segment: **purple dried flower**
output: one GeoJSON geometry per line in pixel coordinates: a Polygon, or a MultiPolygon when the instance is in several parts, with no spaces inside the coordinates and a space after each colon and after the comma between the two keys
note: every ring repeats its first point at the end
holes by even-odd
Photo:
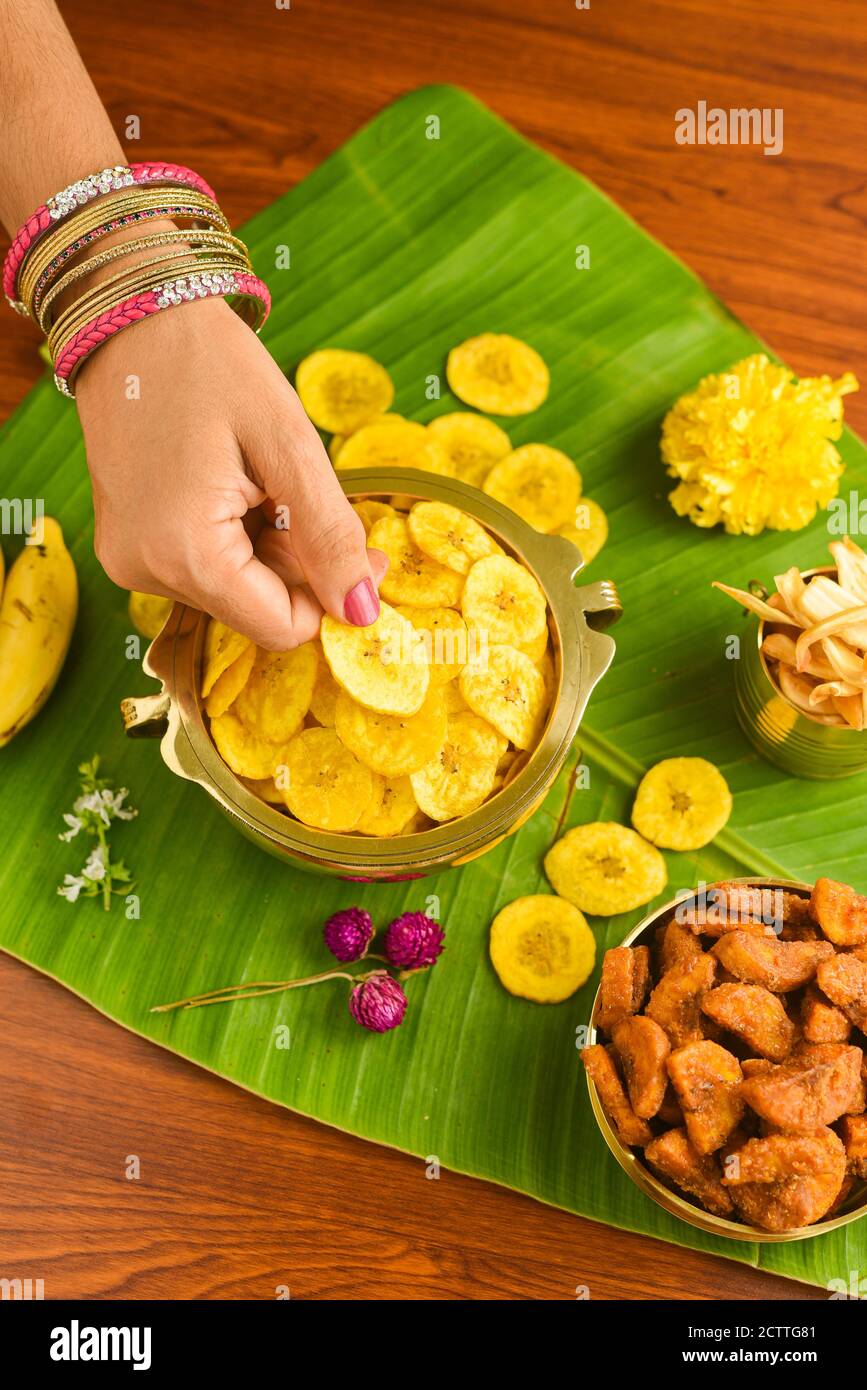
{"type": "Polygon", "coordinates": [[[349,1009],[354,1020],[368,1030],[381,1033],[397,1027],[403,1020],[407,1005],[407,998],[399,983],[383,971],[375,973],[352,988],[349,999],[349,1009]]]}
{"type": "Polygon", "coordinates": [[[326,922],[323,933],[326,946],[339,961],[348,962],[359,960],[365,955],[374,931],[370,915],[363,909],[355,907],[335,912],[326,922]]]}
{"type": "Polygon", "coordinates": [[[392,921],[386,930],[383,941],[383,950],[390,963],[394,966],[406,970],[416,970],[433,964],[443,950],[444,932],[436,922],[424,914],[417,912],[407,912],[392,921]]]}

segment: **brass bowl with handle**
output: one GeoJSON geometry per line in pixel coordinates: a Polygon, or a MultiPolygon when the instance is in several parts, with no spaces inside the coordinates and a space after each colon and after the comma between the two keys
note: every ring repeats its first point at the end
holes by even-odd
{"type": "Polygon", "coordinates": [[[160,736],[163,761],[177,775],[200,785],[243,834],[271,853],[305,868],[360,882],[399,881],[471,862],[520,827],[541,803],[563,765],[592,692],[614,659],[614,642],[605,629],[620,617],[621,607],[614,584],[604,580],[575,586],[584,561],[569,539],[538,533],[508,508],[458,480],[407,469],[346,470],[338,475],[349,500],[403,498],[450,503],[472,516],[533,573],[547,598],[556,672],[556,690],[545,729],[536,748],[513,780],[472,813],[428,830],[387,839],[324,832],[306,826],[260,800],[226,766],[212,742],[199,698],[201,661],[207,615],[178,603],[145,655],[144,671],[162,684],[159,693],[123,700],[121,708],[128,736],[160,736]]]}

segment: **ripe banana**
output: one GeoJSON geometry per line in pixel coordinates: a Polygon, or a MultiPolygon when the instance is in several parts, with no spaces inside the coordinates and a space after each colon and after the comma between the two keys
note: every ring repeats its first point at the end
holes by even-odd
{"type": "Polygon", "coordinates": [[[43,536],[41,544],[25,545],[9,570],[0,604],[0,748],[38,713],[50,695],[64,662],[76,618],[78,591],[76,572],[72,559],[64,544],[61,528],[55,520],[47,517],[43,519],[43,536]]]}

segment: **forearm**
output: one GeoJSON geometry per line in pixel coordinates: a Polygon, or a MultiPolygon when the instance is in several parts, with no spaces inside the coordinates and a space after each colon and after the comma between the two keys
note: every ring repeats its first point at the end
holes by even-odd
{"type": "Polygon", "coordinates": [[[0,219],[10,235],[48,197],[75,180],[100,169],[125,162],[124,153],[107,114],[53,0],[0,0],[0,219]]]}

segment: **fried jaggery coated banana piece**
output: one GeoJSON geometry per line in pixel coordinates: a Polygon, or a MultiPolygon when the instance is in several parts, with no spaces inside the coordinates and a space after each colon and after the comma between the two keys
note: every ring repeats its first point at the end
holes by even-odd
{"type": "Polygon", "coordinates": [[[741,1093],[746,1104],[774,1128],[789,1133],[810,1132],[832,1123],[843,1115],[863,1108],[862,1049],[843,1045],[824,1044],[801,1049],[788,1061],[763,1074],[750,1076],[742,1084],[741,1093]]]}
{"type": "Polygon", "coordinates": [[[713,985],[717,966],[712,955],[703,953],[689,965],[678,965],[668,970],[653,990],[646,1008],[646,1014],[659,1024],[666,1033],[673,1049],[704,1038],[701,1009],[701,1001],[713,985]]]}
{"type": "Polygon", "coordinates": [[[673,919],[658,929],[656,936],[656,956],[657,974],[659,978],[676,965],[691,965],[702,953],[702,947],[697,935],[687,926],[673,919]]]}
{"type": "Polygon", "coordinates": [[[699,1154],[708,1154],[722,1147],[741,1120],[744,1109],[740,1088],[743,1077],[739,1061],[728,1050],[709,1040],[701,1040],[676,1049],[667,1059],[667,1070],[681,1105],[690,1141],[699,1154]]]}
{"type": "Polygon", "coordinates": [[[812,912],[826,937],[837,946],[855,946],[867,944],[867,896],[860,895],[849,886],[827,878],[819,878],[814,885],[811,901],[812,912]]]}
{"type": "MultiPolygon", "coordinates": [[[[842,1143],[834,1132],[826,1129],[820,1136],[824,1151],[821,1170],[807,1175],[789,1176],[778,1181],[744,1182],[729,1189],[739,1215],[754,1226],[771,1231],[795,1230],[812,1224],[828,1214],[837,1199],[846,1176],[846,1158],[842,1143]]],[[[764,1145],[768,1139],[748,1141],[764,1145]]],[[[743,1154],[743,1147],[735,1156],[735,1163],[743,1154]]]]}
{"type": "Polygon", "coordinates": [[[818,1043],[827,1042],[845,1043],[849,1038],[852,1026],[842,1009],[829,1001],[813,983],[806,987],[801,1003],[800,1013],[803,1036],[806,1041],[818,1043]]]}
{"type": "Polygon", "coordinates": [[[719,936],[734,930],[741,930],[763,935],[773,930],[773,923],[764,919],[769,916],[770,897],[766,898],[759,887],[722,882],[711,886],[691,903],[678,906],[676,920],[698,935],[719,936]]]}
{"type": "Polygon", "coordinates": [[[863,1115],[845,1116],[840,1123],[840,1132],[846,1155],[848,1169],[856,1178],[867,1179],[867,1116],[863,1115]]]}
{"type": "Polygon", "coordinates": [[[604,1111],[623,1144],[628,1147],[644,1147],[653,1138],[650,1126],[633,1111],[612,1057],[607,1049],[599,1043],[583,1048],[582,1059],[589,1076],[595,1086],[604,1111]]]}
{"type": "Polygon", "coordinates": [[[867,1030],[867,963],[853,954],[840,953],[822,962],[817,972],[817,984],[828,999],[840,1008],[851,1023],[862,1030],[867,1030]]]}
{"type": "Polygon", "coordinates": [[[604,955],[600,987],[599,1000],[594,1021],[598,1027],[610,1032],[617,1022],[638,1012],[644,1001],[649,981],[649,948],[645,946],[632,947],[617,947],[608,950],[604,955]]]}
{"type": "Polygon", "coordinates": [[[727,1030],[736,1034],[754,1051],[775,1062],[782,1062],[791,1051],[796,1037],[796,1029],[786,1012],[778,996],[758,985],[734,983],[719,985],[708,993],[702,1001],[702,1012],[727,1030]]]}
{"type": "Polygon", "coordinates": [[[645,1016],[631,1016],[613,1026],[612,1039],[619,1058],[633,1110],[639,1118],[648,1120],[657,1114],[663,1101],[669,1080],[665,1064],[671,1049],[665,1032],[651,1019],[645,1016]]]}
{"type": "Polygon", "coordinates": [[[727,970],[745,983],[758,984],[775,993],[783,993],[800,987],[813,979],[821,962],[835,953],[830,941],[779,941],[775,937],[761,936],[742,931],[735,931],[721,937],[711,948],[711,952],[727,970]]]}
{"type": "Polygon", "coordinates": [[[722,1183],[718,1164],[715,1157],[698,1153],[691,1143],[685,1128],[676,1128],[667,1131],[647,1145],[644,1156],[652,1168],[691,1196],[695,1197],[706,1209],[721,1217],[730,1216],[734,1210],[732,1200],[722,1183]]]}
{"type": "Polygon", "coordinates": [[[780,1182],[794,1177],[815,1176],[840,1168],[836,1145],[827,1141],[832,1130],[825,1128],[809,1135],[773,1134],[763,1137],[749,1139],[730,1155],[723,1171],[722,1181],[728,1187],[752,1183],[766,1184],[780,1182]]]}
{"type": "Polygon", "coordinates": [[[675,1090],[669,1078],[661,1105],[656,1117],[661,1123],[671,1127],[684,1127],[684,1122],[683,1112],[675,1090]]]}
{"type": "Polygon", "coordinates": [[[791,940],[812,941],[820,939],[821,931],[813,913],[811,899],[789,891],[785,890],[782,892],[783,906],[783,920],[781,929],[778,934],[781,940],[791,940]]]}
{"type": "Polygon", "coordinates": [[[773,1070],[774,1064],[767,1058],[746,1058],[741,1061],[741,1066],[744,1078],[767,1074],[769,1071],[773,1070]]]}

